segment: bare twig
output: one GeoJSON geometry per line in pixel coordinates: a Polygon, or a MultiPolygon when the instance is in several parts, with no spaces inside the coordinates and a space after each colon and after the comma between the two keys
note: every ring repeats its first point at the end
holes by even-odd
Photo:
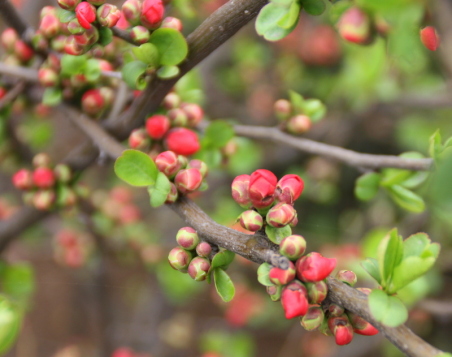
{"type": "Polygon", "coordinates": [[[136,44],[133,41],[129,31],[118,29],[120,28],[115,27],[111,28],[113,35],[126,41],[132,44],[136,44]]]}
{"type": "Polygon", "coordinates": [[[3,74],[11,76],[16,77],[32,82],[37,82],[38,80],[38,71],[35,69],[27,67],[8,65],[1,62],[0,63],[0,73],[3,74]]]}
{"type": "Polygon", "coordinates": [[[234,129],[237,135],[252,138],[270,140],[277,143],[293,147],[299,150],[313,154],[321,155],[347,163],[349,165],[362,168],[375,169],[387,167],[425,171],[430,169],[433,163],[432,159],[427,158],[423,159],[409,159],[396,156],[365,154],[303,138],[293,136],[285,133],[275,127],[266,127],[235,125],[234,129]]]}
{"type": "Polygon", "coordinates": [[[10,104],[13,101],[23,92],[26,87],[26,81],[19,81],[19,82],[15,84],[13,88],[10,89],[4,97],[0,99],[0,110],[1,110],[6,106],[10,104]]]}

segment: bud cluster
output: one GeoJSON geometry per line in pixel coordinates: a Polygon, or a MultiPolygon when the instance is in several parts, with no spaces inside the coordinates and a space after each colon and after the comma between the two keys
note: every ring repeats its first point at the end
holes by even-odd
{"type": "Polygon", "coordinates": [[[34,170],[22,169],[16,172],[12,178],[13,185],[24,192],[23,197],[24,201],[39,210],[49,210],[56,207],[73,207],[81,193],[78,186],[74,185],[72,171],[68,166],[63,164],[53,165],[49,156],[43,152],[35,156],[33,161],[34,170]]]}
{"type": "Polygon", "coordinates": [[[200,281],[206,280],[210,271],[211,263],[210,257],[212,252],[212,248],[208,242],[201,241],[196,231],[190,227],[182,227],[178,232],[176,236],[176,240],[179,245],[171,250],[168,256],[168,260],[171,267],[184,273],[188,273],[193,280],[200,281]]]}
{"type": "Polygon", "coordinates": [[[310,117],[303,113],[296,110],[295,109],[291,102],[285,99],[278,99],[274,104],[274,111],[276,116],[281,122],[281,129],[295,135],[303,134],[312,128],[312,121],[310,117]]]}
{"type": "Polygon", "coordinates": [[[58,263],[64,266],[74,268],[78,268],[84,265],[92,252],[93,248],[92,240],[84,234],[78,231],[71,229],[62,229],[55,234],[53,242],[54,259],[58,263]]]}

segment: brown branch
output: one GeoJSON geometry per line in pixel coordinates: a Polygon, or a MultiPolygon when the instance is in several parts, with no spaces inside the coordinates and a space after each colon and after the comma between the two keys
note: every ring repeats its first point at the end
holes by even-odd
{"type": "Polygon", "coordinates": [[[262,127],[254,126],[236,125],[234,128],[236,135],[257,139],[261,139],[270,140],[277,143],[289,146],[308,153],[325,156],[331,158],[344,162],[351,166],[369,169],[375,169],[388,167],[412,170],[426,171],[432,168],[433,160],[429,158],[415,159],[409,159],[396,156],[365,154],[342,148],[287,134],[275,127],[262,127]]]}
{"type": "Polygon", "coordinates": [[[129,31],[120,29],[117,27],[110,28],[112,29],[113,35],[124,40],[125,41],[132,44],[136,45],[133,41],[131,35],[129,31]]]}
{"type": "Polygon", "coordinates": [[[26,81],[19,81],[9,90],[8,91],[4,97],[0,99],[0,111],[12,102],[25,90],[26,86],[26,81]]]}
{"type": "Polygon", "coordinates": [[[32,82],[37,82],[38,80],[38,71],[35,69],[27,67],[8,65],[0,62],[0,74],[8,75],[11,76],[19,78],[32,82]]]}

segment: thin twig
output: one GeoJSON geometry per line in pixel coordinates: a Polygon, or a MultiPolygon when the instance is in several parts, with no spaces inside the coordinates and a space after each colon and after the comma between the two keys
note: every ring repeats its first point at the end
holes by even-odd
{"type": "Polygon", "coordinates": [[[129,31],[125,30],[122,30],[116,27],[111,28],[113,35],[126,41],[132,44],[136,44],[133,41],[129,31]]]}
{"type": "Polygon", "coordinates": [[[0,74],[8,75],[11,76],[19,78],[32,82],[37,82],[38,80],[38,71],[35,69],[27,67],[19,66],[8,65],[1,62],[0,63],[0,74]]]}
{"type": "Polygon", "coordinates": [[[126,104],[129,99],[128,97],[129,91],[127,84],[123,82],[120,82],[116,92],[116,94],[112,109],[111,110],[108,117],[110,118],[114,118],[118,116],[123,111],[126,104]]]}
{"type": "Polygon", "coordinates": [[[25,90],[26,86],[26,81],[18,81],[14,86],[14,87],[9,90],[8,91],[4,97],[0,99],[0,111],[12,102],[25,90]]]}

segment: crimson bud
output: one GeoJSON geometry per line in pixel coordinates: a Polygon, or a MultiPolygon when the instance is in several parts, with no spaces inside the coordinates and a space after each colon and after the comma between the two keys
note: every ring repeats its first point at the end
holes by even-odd
{"type": "Polygon", "coordinates": [[[43,167],[38,167],[40,168],[36,168],[33,172],[33,181],[35,185],[39,188],[48,188],[52,187],[55,183],[55,176],[53,171],[49,168],[43,167]]]}
{"type": "Polygon", "coordinates": [[[197,134],[189,129],[183,128],[174,128],[169,131],[165,139],[165,142],[168,149],[174,151],[176,154],[181,155],[189,156],[195,153],[199,150],[200,146],[197,134]]]}
{"type": "Polygon", "coordinates": [[[248,210],[243,212],[240,216],[240,225],[245,229],[254,232],[258,231],[262,228],[263,224],[263,219],[261,215],[257,212],[253,210],[248,210]]]}
{"type": "Polygon", "coordinates": [[[347,310],[347,314],[350,322],[352,325],[354,333],[355,332],[362,335],[371,336],[377,334],[378,334],[379,331],[373,326],[368,322],[358,315],[355,314],[347,310]]]}
{"type": "Polygon", "coordinates": [[[301,324],[307,331],[311,331],[316,329],[320,327],[324,319],[324,313],[321,307],[317,306],[310,306],[306,314],[306,315],[303,316],[301,320],[301,324]]]}
{"type": "Polygon", "coordinates": [[[295,275],[296,273],[294,264],[290,261],[288,269],[284,270],[276,267],[272,267],[270,270],[269,274],[269,278],[272,283],[278,285],[285,285],[295,279],[295,275]]]}
{"type": "Polygon", "coordinates": [[[21,40],[17,40],[15,43],[14,48],[14,53],[15,55],[20,61],[25,63],[29,61],[33,58],[34,54],[34,53],[33,49],[26,44],[26,43],[21,40]]]}
{"type": "Polygon", "coordinates": [[[145,129],[144,128],[140,128],[138,129],[134,129],[131,133],[128,139],[128,143],[130,148],[135,149],[143,149],[149,146],[150,142],[151,142],[147,133],[145,129]]]}
{"type": "Polygon", "coordinates": [[[141,15],[140,19],[142,24],[146,27],[150,29],[155,29],[159,27],[162,21],[164,14],[164,6],[162,0],[144,0],[142,6],[141,15]]]}
{"type": "Polygon", "coordinates": [[[163,28],[170,28],[174,29],[178,31],[182,31],[183,27],[181,20],[177,18],[173,17],[168,17],[164,18],[160,27],[163,28]]]}
{"type": "Polygon", "coordinates": [[[208,259],[201,257],[195,257],[190,263],[188,267],[188,273],[193,280],[198,281],[202,281],[206,279],[207,278],[207,274],[210,268],[210,263],[208,259]]]}
{"type": "Polygon", "coordinates": [[[208,172],[208,168],[207,164],[203,161],[198,159],[193,159],[188,162],[187,168],[195,168],[199,170],[204,178],[207,176],[208,172]]]}
{"type": "Polygon", "coordinates": [[[276,176],[271,172],[267,170],[263,169],[259,169],[252,173],[250,177],[249,186],[249,196],[253,204],[253,206],[259,209],[268,207],[273,203],[274,199],[274,194],[277,182],[276,176]]]}
{"type": "Polygon", "coordinates": [[[173,177],[180,170],[182,165],[178,158],[178,155],[171,151],[165,151],[159,154],[158,154],[155,160],[156,165],[158,169],[168,177],[173,177]]]}
{"type": "Polygon", "coordinates": [[[121,16],[121,11],[115,6],[111,4],[104,4],[98,8],[97,11],[97,19],[100,25],[109,28],[114,27],[119,20],[121,16]]]}
{"type": "Polygon", "coordinates": [[[88,90],[83,94],[81,102],[83,111],[87,114],[94,117],[102,113],[106,106],[105,100],[101,94],[99,87],[98,88],[88,90]]]}
{"type": "Polygon", "coordinates": [[[170,121],[167,116],[166,116],[158,114],[152,116],[147,119],[145,124],[147,132],[152,139],[156,139],[157,140],[162,138],[168,131],[170,127],[170,121]]]}
{"type": "Polygon", "coordinates": [[[305,282],[316,282],[325,279],[334,269],[336,265],[336,258],[326,258],[317,252],[313,252],[297,260],[296,264],[297,276],[299,279],[305,282]]]}
{"type": "Polygon", "coordinates": [[[344,12],[339,20],[337,25],[339,32],[340,36],[345,40],[349,42],[360,44],[364,44],[368,43],[371,38],[371,32],[370,19],[367,14],[357,7],[352,7],[344,12]]]}
{"type": "Polygon", "coordinates": [[[438,34],[435,28],[431,26],[428,26],[420,30],[420,37],[421,41],[425,47],[431,51],[436,51],[440,43],[440,39],[438,34]]]}
{"type": "Polygon", "coordinates": [[[168,256],[168,260],[171,267],[175,269],[186,273],[190,262],[192,259],[192,254],[189,252],[180,247],[174,247],[170,252],[168,256]]]}
{"type": "Polygon", "coordinates": [[[297,175],[289,174],[282,177],[278,182],[276,186],[275,194],[275,198],[280,202],[291,204],[298,199],[302,192],[304,188],[304,181],[297,175]]]}
{"type": "Polygon", "coordinates": [[[132,25],[138,25],[140,22],[141,11],[142,9],[142,4],[140,0],[127,0],[123,3],[122,8],[122,12],[126,20],[132,25]]]}
{"type": "Polygon", "coordinates": [[[266,220],[268,224],[276,228],[280,228],[285,226],[292,222],[296,216],[296,212],[292,205],[281,202],[272,207],[268,212],[266,216],[266,220]]]}
{"type": "Polygon", "coordinates": [[[340,317],[332,317],[328,319],[328,324],[330,331],[334,334],[336,343],[338,345],[344,345],[348,344],[352,341],[353,337],[353,329],[347,317],[345,315],[340,317]]]}
{"type": "Polygon", "coordinates": [[[296,317],[303,316],[307,313],[308,309],[308,303],[306,295],[307,295],[306,289],[304,285],[300,282],[294,281],[283,288],[281,296],[281,301],[285,314],[285,318],[290,319],[296,317]]]}
{"type": "Polygon", "coordinates": [[[187,250],[191,250],[195,249],[199,242],[200,241],[198,236],[196,230],[190,227],[184,227],[180,229],[179,230],[176,236],[176,240],[179,245],[183,248],[187,250]]]}
{"type": "Polygon", "coordinates": [[[78,20],[81,26],[86,29],[90,29],[91,27],[91,23],[93,23],[96,19],[96,8],[91,4],[87,2],[82,2],[77,5],[77,6],[75,10],[75,13],[78,20]]]}
{"type": "Polygon", "coordinates": [[[283,255],[287,257],[291,260],[295,260],[301,257],[304,253],[306,249],[306,241],[302,236],[298,235],[291,235],[284,238],[280,243],[280,247],[279,252],[283,255]]]}
{"type": "Polygon", "coordinates": [[[202,242],[200,242],[196,247],[196,252],[198,256],[205,257],[209,257],[212,251],[212,248],[210,244],[204,241],[202,242]]]}
{"type": "Polygon", "coordinates": [[[12,178],[12,182],[15,187],[22,190],[27,190],[33,187],[34,183],[33,182],[33,176],[31,172],[29,170],[25,169],[21,169],[14,174],[12,178]]]}
{"type": "Polygon", "coordinates": [[[184,169],[179,171],[176,176],[174,182],[179,191],[184,194],[190,193],[196,191],[200,186],[202,182],[202,176],[199,170],[194,168],[189,169],[184,169]]]}

